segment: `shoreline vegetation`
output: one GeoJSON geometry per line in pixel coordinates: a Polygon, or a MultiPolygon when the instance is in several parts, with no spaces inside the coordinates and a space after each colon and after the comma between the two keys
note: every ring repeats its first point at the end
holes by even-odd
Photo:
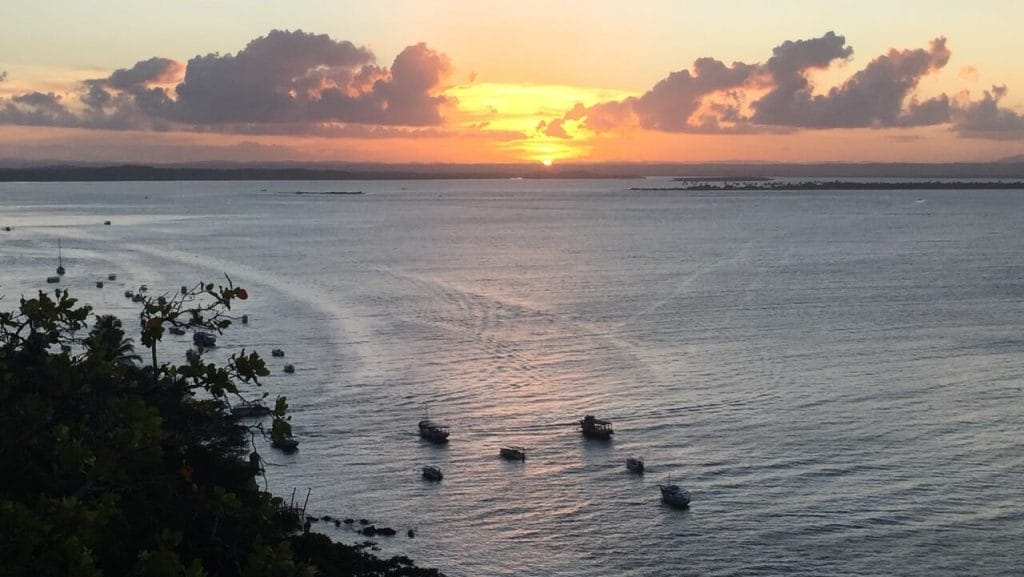
{"type": "Polygon", "coordinates": [[[213,181],[277,181],[483,179],[635,179],[647,177],[678,177],[697,180],[744,180],[774,178],[912,178],[945,179],[955,178],[1024,179],[1024,159],[1013,158],[1002,161],[975,163],[736,163],[634,163],[624,162],[590,163],[557,162],[550,166],[543,166],[538,163],[490,164],[276,163],[261,164],[212,162],[188,164],[131,164],[109,165],[80,163],[46,164],[0,158],[0,182],[213,181]]]}
{"type": "Polygon", "coordinates": [[[691,192],[722,191],[800,191],[885,190],[993,190],[1024,189],[1024,181],[984,181],[959,179],[950,181],[883,181],[879,182],[861,181],[802,181],[796,182],[774,181],[770,179],[760,179],[756,182],[741,178],[733,178],[726,180],[718,180],[719,184],[713,184],[713,179],[702,179],[684,180],[695,184],[672,187],[632,187],[630,191],[687,191],[691,192]]]}
{"type": "MultiPolygon", "coordinates": [[[[202,359],[203,347],[191,350],[184,364],[169,363],[158,354],[165,329],[224,332],[236,317],[232,310],[249,295],[229,280],[226,287],[203,283],[160,296],[146,296],[141,300],[137,326],[144,355],[139,356],[118,318],[95,314],[62,289],[21,298],[13,310],[0,309],[0,454],[5,465],[4,483],[0,488],[0,526],[5,527],[0,546],[3,574],[10,577],[105,576],[178,577],[442,577],[437,570],[417,567],[406,557],[378,558],[372,540],[349,546],[309,530],[313,521],[333,518],[305,516],[307,509],[268,492],[259,439],[270,440],[292,433],[286,398],[253,393],[269,370],[257,353],[241,350],[220,366],[202,359]],[[260,421],[233,415],[232,408],[265,401],[272,423],[269,432],[260,421]]],[[[362,536],[395,535],[393,529],[363,527],[362,536]]]]}

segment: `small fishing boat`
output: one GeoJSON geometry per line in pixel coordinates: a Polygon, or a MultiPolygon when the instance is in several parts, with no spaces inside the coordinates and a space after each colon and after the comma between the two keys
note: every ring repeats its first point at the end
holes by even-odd
{"type": "Polygon", "coordinates": [[[62,261],[62,249],[61,240],[62,239],[58,238],[58,266],[56,272],[58,276],[63,276],[66,272],[63,266],[62,261]]]}
{"type": "Polygon", "coordinates": [[[130,298],[132,298],[132,302],[136,302],[137,303],[142,302],[146,299],[145,298],[142,294],[135,294],[130,298]]]}
{"type": "Polygon", "coordinates": [[[293,364],[285,364],[283,368],[284,372],[290,374],[295,372],[295,368],[293,364]]]}
{"type": "Polygon", "coordinates": [[[111,273],[107,275],[107,280],[111,281],[115,281],[117,279],[117,275],[115,273],[111,273]]]}
{"type": "Polygon", "coordinates": [[[139,290],[140,292],[144,292],[148,291],[148,287],[146,284],[142,284],[141,286],[140,284],[139,290]]]}
{"type": "Polygon", "coordinates": [[[581,432],[585,437],[595,439],[609,439],[614,432],[611,422],[606,420],[598,419],[592,415],[586,415],[583,419],[578,422],[579,428],[581,432]]]}
{"type": "Polygon", "coordinates": [[[448,441],[449,433],[449,428],[445,425],[426,419],[424,419],[418,422],[419,436],[427,440],[440,443],[448,441]]]}
{"type": "Polygon", "coordinates": [[[241,317],[241,323],[244,325],[248,324],[249,320],[249,318],[247,314],[243,314],[241,317]]]}
{"type": "Polygon", "coordinates": [[[626,467],[629,471],[642,474],[645,470],[645,463],[643,458],[637,457],[628,457],[626,460],[626,467]]]}
{"type": "Polygon", "coordinates": [[[49,276],[45,279],[47,283],[57,283],[61,280],[59,276],[49,276]]]}
{"type": "Polygon", "coordinates": [[[216,346],[216,337],[212,334],[198,331],[193,334],[193,342],[196,346],[209,348],[216,346]]]}
{"type": "Polygon", "coordinates": [[[104,282],[102,281],[97,281],[96,283],[96,287],[99,288],[103,288],[104,286],[104,282]]]}
{"type": "Polygon", "coordinates": [[[272,410],[261,402],[257,401],[243,401],[239,404],[231,407],[230,411],[233,416],[240,418],[256,418],[271,414],[272,410]]]}
{"type": "Polygon", "coordinates": [[[296,451],[300,442],[289,434],[284,434],[272,441],[272,447],[279,449],[286,453],[290,453],[296,451]]]}
{"type": "Polygon", "coordinates": [[[276,348],[271,351],[272,356],[275,357],[284,357],[285,355],[284,351],[282,349],[276,348]]]}
{"type": "Polygon", "coordinates": [[[673,507],[680,508],[684,508],[688,506],[691,500],[690,492],[674,484],[667,484],[663,485],[659,484],[660,489],[663,502],[673,507]]]}
{"type": "Polygon", "coordinates": [[[111,225],[111,221],[109,220],[105,220],[103,224],[106,226],[110,226],[111,225]]]}
{"type": "Polygon", "coordinates": [[[184,285],[183,284],[180,288],[180,292],[184,295],[188,293],[188,287],[184,285]]]}
{"type": "Polygon", "coordinates": [[[499,453],[501,457],[510,460],[515,460],[526,461],[526,451],[524,447],[518,446],[501,447],[499,453]]]}
{"type": "Polygon", "coordinates": [[[184,335],[187,331],[183,328],[175,326],[172,326],[168,328],[168,332],[171,334],[176,335],[184,335]]]}
{"type": "Polygon", "coordinates": [[[443,473],[439,467],[430,465],[422,467],[422,476],[426,479],[430,481],[441,481],[444,477],[443,473]]]}
{"type": "Polygon", "coordinates": [[[124,293],[125,298],[132,298],[134,297],[134,293],[130,290],[125,290],[124,293]]]}

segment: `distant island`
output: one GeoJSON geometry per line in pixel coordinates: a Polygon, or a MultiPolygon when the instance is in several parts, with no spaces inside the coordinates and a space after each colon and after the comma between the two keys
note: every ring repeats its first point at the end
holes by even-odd
{"type": "Polygon", "coordinates": [[[565,162],[547,166],[536,163],[477,164],[365,163],[247,163],[209,162],[190,164],[141,165],[137,164],[105,165],[69,162],[47,164],[15,159],[0,159],[0,182],[201,181],[328,181],[458,179],[635,179],[647,177],[671,177],[682,183],[715,182],[764,182],[774,178],[832,179],[839,178],[995,179],[1024,179],[1024,161],[1015,159],[996,162],[964,163],[742,163],[643,163],[615,162],[597,163],[565,162]]]}
{"type": "Polygon", "coordinates": [[[829,181],[773,181],[769,179],[738,179],[725,181],[721,184],[714,184],[711,179],[705,180],[695,179],[695,184],[671,187],[632,187],[630,191],[812,191],[835,190],[947,190],[1024,189],[1024,181],[982,181],[976,180],[928,181],[886,181],[882,182],[833,180],[829,181]],[[740,184],[731,184],[735,181],[740,184]]]}

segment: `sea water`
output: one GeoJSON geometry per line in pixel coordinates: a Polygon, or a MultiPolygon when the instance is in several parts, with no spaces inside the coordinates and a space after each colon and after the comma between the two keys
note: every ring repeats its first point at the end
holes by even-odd
{"type": "MultiPolygon", "coordinates": [[[[308,504],[309,514],[361,518],[399,530],[397,537],[377,538],[380,555],[404,555],[453,576],[874,575],[1019,575],[1024,556],[1024,190],[749,192],[629,191],[633,186],[672,185],[650,180],[471,180],[465,181],[112,183],[0,184],[0,251],[0,304],[11,310],[20,296],[50,289],[60,239],[67,273],[58,286],[134,328],[139,310],[122,293],[146,283],[156,295],[202,280],[243,285],[251,297],[234,312],[250,316],[220,337],[215,359],[246,348],[262,352],[272,372],[259,392],[287,395],[300,450],[286,456],[260,443],[271,491],[308,504]],[[573,424],[587,413],[613,421],[616,433],[608,443],[584,439],[573,424]],[[452,427],[450,443],[438,446],[417,438],[416,424],[426,413],[452,427]],[[690,509],[677,511],[660,503],[657,484],[670,481],[692,491],[690,509]],[[497,455],[501,445],[525,445],[527,461],[508,462],[497,455]],[[439,465],[446,475],[440,484],[421,479],[423,465],[439,465]],[[646,475],[626,471],[626,456],[646,458],[646,475]],[[363,192],[358,195],[294,194],[300,192],[363,192]],[[269,357],[272,348],[285,349],[285,359],[269,357]]],[[[159,350],[162,362],[182,360],[191,336],[166,336],[159,350]]],[[[312,528],[346,543],[364,540],[346,525],[319,523],[312,528]]]]}

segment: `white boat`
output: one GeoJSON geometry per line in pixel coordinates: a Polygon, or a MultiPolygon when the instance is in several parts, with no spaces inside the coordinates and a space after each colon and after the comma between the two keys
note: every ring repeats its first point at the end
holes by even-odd
{"type": "Polygon", "coordinates": [[[628,457],[626,460],[626,467],[629,471],[637,473],[643,473],[645,469],[645,464],[643,458],[637,457],[628,457]]]}
{"type": "Polygon", "coordinates": [[[426,479],[432,481],[441,481],[444,477],[443,473],[439,467],[435,466],[424,466],[422,469],[422,476],[426,479]]]}
{"type": "Polygon", "coordinates": [[[690,492],[674,484],[667,484],[663,485],[659,485],[663,502],[673,507],[680,508],[684,508],[688,506],[691,500],[690,492]]]}
{"type": "Polygon", "coordinates": [[[230,412],[235,416],[239,418],[256,418],[271,414],[271,409],[258,401],[243,401],[239,404],[231,407],[230,412]]]}
{"type": "Polygon", "coordinates": [[[526,461],[526,451],[524,447],[518,446],[501,447],[499,453],[501,457],[510,460],[517,460],[526,461]]]}

